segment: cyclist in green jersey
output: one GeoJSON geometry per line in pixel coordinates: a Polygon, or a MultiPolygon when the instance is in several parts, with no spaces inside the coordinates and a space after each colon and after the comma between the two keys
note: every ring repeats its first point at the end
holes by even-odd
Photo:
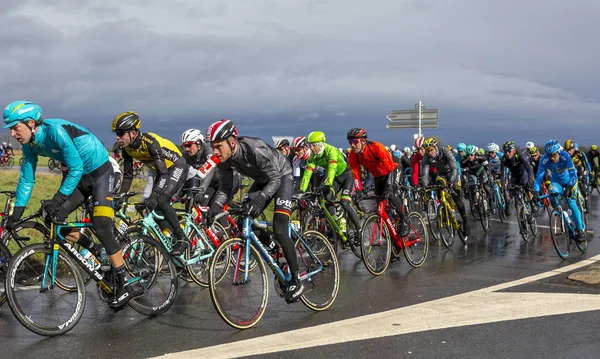
{"type": "MultiPolygon", "coordinates": [[[[343,154],[336,148],[326,143],[326,138],[324,133],[320,131],[313,131],[305,138],[311,151],[302,179],[300,187],[300,192],[305,192],[308,187],[312,175],[315,168],[320,167],[326,169],[326,176],[322,190],[323,194],[326,199],[333,199],[340,190],[342,190],[341,199],[341,205],[348,215],[350,219],[358,230],[361,228],[358,216],[351,204],[351,194],[353,183],[353,176],[343,154]]],[[[335,212],[334,206],[330,206],[328,209],[332,216],[335,212]]]]}

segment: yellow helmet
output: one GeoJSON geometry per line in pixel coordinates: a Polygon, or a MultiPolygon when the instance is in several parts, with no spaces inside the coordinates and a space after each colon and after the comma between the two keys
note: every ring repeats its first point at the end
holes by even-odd
{"type": "Polygon", "coordinates": [[[591,149],[595,151],[599,150],[598,149],[598,146],[594,144],[594,145],[591,146],[591,149]]]}
{"type": "Polygon", "coordinates": [[[112,132],[120,131],[139,130],[141,123],[139,116],[136,112],[131,111],[127,111],[120,114],[115,117],[112,124],[112,132]]]}
{"type": "Polygon", "coordinates": [[[533,156],[537,156],[539,153],[538,148],[534,146],[535,147],[530,148],[529,151],[530,154],[533,158],[533,156]]]}
{"type": "Polygon", "coordinates": [[[426,139],[423,144],[423,147],[427,150],[433,147],[436,147],[438,144],[436,140],[434,138],[430,137],[431,138],[426,139]]]}
{"type": "Polygon", "coordinates": [[[566,151],[567,150],[574,149],[575,147],[575,142],[573,140],[569,139],[565,142],[565,143],[564,147],[566,151]]]}

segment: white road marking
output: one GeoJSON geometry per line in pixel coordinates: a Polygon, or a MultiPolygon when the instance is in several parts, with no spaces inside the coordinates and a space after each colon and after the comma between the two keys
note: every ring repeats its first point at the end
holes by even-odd
{"type": "MultiPolygon", "coordinates": [[[[503,223],[513,224],[518,225],[518,222],[513,221],[509,221],[505,220],[503,223]]],[[[550,227],[545,225],[540,225],[538,222],[538,228],[543,228],[550,229],[550,227]]],[[[498,219],[494,218],[490,218],[491,221],[493,221],[501,223],[503,222],[498,219]]]]}
{"type": "Polygon", "coordinates": [[[252,355],[258,355],[340,343],[448,328],[571,313],[600,310],[600,296],[588,294],[554,293],[513,293],[497,291],[529,283],[580,268],[594,263],[600,260],[600,254],[591,258],[558,269],[509,282],[453,296],[396,309],[311,327],[193,350],[163,355],[161,358],[233,358],[252,355]],[[564,303],[577,303],[567,307],[564,303]]]}

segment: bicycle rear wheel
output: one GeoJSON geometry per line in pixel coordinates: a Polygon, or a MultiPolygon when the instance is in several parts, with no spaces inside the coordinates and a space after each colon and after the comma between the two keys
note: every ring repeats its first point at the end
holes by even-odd
{"type": "Polygon", "coordinates": [[[13,167],[14,165],[14,159],[13,157],[9,157],[7,160],[6,166],[9,167],[13,167]]]}
{"type": "Polygon", "coordinates": [[[330,307],[336,299],[339,289],[339,264],[333,248],[325,236],[318,232],[314,231],[307,231],[302,234],[302,240],[298,239],[295,244],[299,267],[299,273],[301,277],[305,282],[305,288],[300,300],[309,308],[316,311],[323,311],[330,307]],[[319,271],[313,274],[309,275],[306,274],[319,271]]]}
{"type": "Polygon", "coordinates": [[[527,242],[529,238],[528,229],[527,224],[528,226],[527,215],[524,205],[518,205],[517,208],[517,219],[519,227],[520,233],[524,241],[527,242]]]}
{"type": "Polygon", "coordinates": [[[437,215],[434,201],[435,200],[431,199],[427,202],[426,210],[429,229],[433,237],[436,241],[440,239],[441,238],[440,233],[440,231],[437,222],[437,215]]]}
{"type": "Polygon", "coordinates": [[[12,257],[12,255],[6,246],[2,243],[0,243],[0,306],[5,303],[7,298],[5,288],[6,273],[7,273],[9,263],[12,257]]]}
{"type": "Polygon", "coordinates": [[[379,275],[383,274],[389,265],[391,258],[391,246],[393,245],[391,241],[389,232],[385,224],[381,221],[381,217],[377,214],[373,214],[366,219],[363,225],[362,231],[361,249],[363,262],[368,271],[374,275],[379,275]]]}
{"type": "Polygon", "coordinates": [[[347,228],[346,235],[348,243],[354,255],[359,259],[363,258],[362,257],[361,248],[360,250],[361,245],[360,228],[356,228],[353,222],[349,219],[347,219],[347,225],[346,223],[347,228]]]}
{"type": "Polygon", "coordinates": [[[321,209],[307,211],[308,212],[305,217],[304,231],[313,230],[323,234],[331,243],[336,254],[338,253],[339,243],[339,239],[337,234],[328,222],[323,213],[321,209]]]}
{"type": "Polygon", "coordinates": [[[564,260],[568,258],[570,253],[570,239],[564,218],[562,214],[557,211],[552,214],[550,218],[550,230],[552,241],[556,251],[560,258],[564,260]]]}
{"type": "Polygon", "coordinates": [[[256,249],[245,241],[239,238],[231,238],[220,245],[213,256],[219,258],[225,251],[231,251],[231,256],[237,260],[224,262],[212,261],[209,270],[211,300],[220,317],[229,325],[238,329],[246,329],[252,327],[258,323],[264,314],[268,300],[268,278],[263,260],[256,249]],[[246,254],[250,257],[249,261],[256,262],[255,270],[244,270],[243,265],[246,254]],[[223,275],[223,280],[216,280],[223,275]]]}
{"type": "Polygon", "coordinates": [[[57,271],[57,277],[68,272],[68,278],[62,278],[65,282],[69,280],[73,282],[70,286],[78,289],[76,291],[68,292],[50,286],[51,282],[50,275],[46,279],[46,287],[41,288],[41,282],[44,272],[48,270],[47,265],[51,264],[53,251],[44,244],[34,244],[23,248],[15,254],[8,267],[6,293],[11,311],[23,326],[34,333],[45,336],[53,336],[63,334],[72,329],[80,319],[84,311],[86,291],[80,272],[75,262],[62,251],[58,251],[58,256],[66,267],[66,271],[57,271]]]}
{"type": "Polygon", "coordinates": [[[139,313],[148,316],[155,316],[166,312],[172,305],[176,297],[178,286],[178,278],[175,266],[171,257],[164,247],[153,238],[145,235],[141,235],[131,239],[123,245],[123,257],[127,271],[132,278],[138,278],[140,284],[144,289],[144,294],[131,300],[128,304],[130,307],[139,313]]]}
{"type": "Polygon", "coordinates": [[[443,243],[447,249],[450,249],[453,243],[455,233],[451,219],[448,213],[449,211],[443,203],[438,206],[437,216],[437,220],[438,232],[440,233],[440,237],[443,243]]]}
{"type": "Polygon", "coordinates": [[[418,212],[413,212],[409,214],[407,219],[410,231],[407,237],[403,239],[404,249],[403,249],[405,257],[411,266],[417,268],[423,265],[427,257],[429,245],[427,228],[423,218],[418,212]]]}

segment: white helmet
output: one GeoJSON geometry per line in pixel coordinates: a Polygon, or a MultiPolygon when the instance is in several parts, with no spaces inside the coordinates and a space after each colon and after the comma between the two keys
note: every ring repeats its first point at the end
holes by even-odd
{"type": "Polygon", "coordinates": [[[405,152],[406,154],[406,152],[410,153],[411,151],[410,147],[404,147],[403,152],[405,152]]]}
{"type": "Polygon", "coordinates": [[[199,144],[204,142],[204,136],[201,130],[195,129],[190,129],[185,131],[182,135],[181,139],[181,143],[195,142],[195,143],[199,144]]]}
{"type": "Polygon", "coordinates": [[[487,147],[487,151],[490,152],[498,152],[499,150],[499,145],[498,145],[494,143],[489,143],[487,147]]]}
{"type": "Polygon", "coordinates": [[[390,151],[390,147],[389,146],[385,146],[385,148],[389,153],[390,151]]]}
{"type": "Polygon", "coordinates": [[[397,147],[395,144],[391,144],[393,145],[390,145],[390,150],[393,151],[391,152],[396,151],[397,147]]]}
{"type": "Polygon", "coordinates": [[[531,148],[535,147],[534,143],[530,141],[526,143],[526,147],[527,149],[531,149],[531,148]]]}
{"type": "Polygon", "coordinates": [[[4,141],[2,144],[3,147],[6,147],[7,145],[6,141],[5,143],[4,141]]]}
{"type": "Polygon", "coordinates": [[[474,147],[474,151],[476,154],[479,150],[480,149],[476,146],[472,146],[474,147]]]}
{"type": "Polygon", "coordinates": [[[457,154],[457,152],[458,152],[456,148],[452,148],[452,150],[451,150],[453,154],[457,154]]]}

